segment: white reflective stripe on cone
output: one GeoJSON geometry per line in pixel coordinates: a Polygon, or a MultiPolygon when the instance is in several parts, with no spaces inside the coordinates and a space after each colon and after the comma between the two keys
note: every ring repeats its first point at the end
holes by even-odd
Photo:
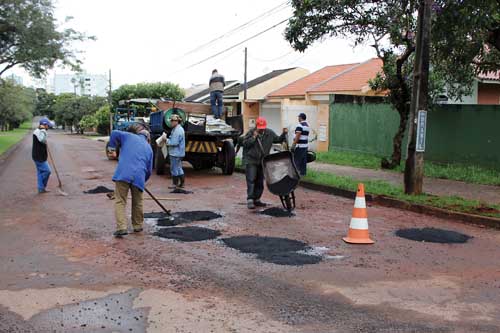
{"type": "Polygon", "coordinates": [[[360,197],[356,196],[354,206],[354,208],[366,208],[366,202],[365,197],[360,197]]]}
{"type": "Polygon", "coordinates": [[[363,230],[368,229],[368,220],[365,218],[356,218],[352,217],[351,219],[350,226],[351,229],[358,229],[363,230]]]}

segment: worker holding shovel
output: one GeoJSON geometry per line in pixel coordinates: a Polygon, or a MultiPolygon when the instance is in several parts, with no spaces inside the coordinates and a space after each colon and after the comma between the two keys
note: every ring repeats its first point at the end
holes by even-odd
{"type": "Polygon", "coordinates": [[[153,153],[150,144],[150,134],[142,125],[135,125],[131,132],[119,131],[112,131],[109,143],[109,149],[115,149],[120,146],[120,155],[117,168],[112,179],[115,183],[115,214],[117,226],[114,236],[119,238],[128,234],[127,221],[125,212],[128,193],[130,189],[132,196],[132,224],[134,232],[142,232],[143,228],[143,193],[146,181],[151,177],[153,162],[153,153]]]}
{"type": "Polygon", "coordinates": [[[33,133],[32,158],[36,166],[37,173],[38,193],[40,194],[50,192],[46,188],[51,172],[50,166],[47,161],[48,156],[47,149],[47,129],[53,126],[47,118],[42,118],[39,122],[39,126],[33,133]]]}

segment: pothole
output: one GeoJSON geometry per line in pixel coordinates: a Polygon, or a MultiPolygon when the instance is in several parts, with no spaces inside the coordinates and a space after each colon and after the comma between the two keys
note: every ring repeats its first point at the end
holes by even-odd
{"type": "Polygon", "coordinates": [[[145,213],[143,218],[148,218],[157,219],[157,226],[171,226],[198,221],[207,221],[220,218],[223,215],[210,211],[187,211],[183,212],[172,213],[171,216],[163,212],[157,212],[145,213]]]}
{"type": "Polygon", "coordinates": [[[276,207],[270,207],[272,208],[268,208],[260,212],[260,214],[266,215],[274,217],[292,217],[296,215],[294,213],[289,211],[282,208],[276,207]]]}
{"type": "Polygon", "coordinates": [[[107,193],[111,193],[115,191],[104,186],[98,186],[94,188],[83,192],[83,193],[88,194],[92,194],[107,193]]]}
{"type": "Polygon", "coordinates": [[[186,190],[177,188],[177,189],[172,190],[170,193],[185,194],[191,194],[194,192],[186,190]]]}
{"type": "Polygon", "coordinates": [[[154,233],[154,235],[164,238],[171,239],[183,242],[191,242],[208,240],[213,239],[221,235],[221,231],[206,228],[191,226],[186,227],[182,227],[162,228],[154,233]]]}
{"type": "Polygon", "coordinates": [[[312,248],[306,243],[299,241],[285,238],[250,236],[238,236],[234,237],[222,239],[222,240],[227,246],[238,250],[244,253],[248,253],[257,254],[258,259],[268,262],[281,265],[292,265],[299,266],[307,264],[314,264],[318,263],[322,260],[321,256],[304,253],[299,253],[299,251],[306,252],[312,248]]]}
{"type": "Polygon", "coordinates": [[[464,243],[473,237],[457,232],[453,231],[434,228],[410,228],[408,229],[403,229],[397,230],[395,234],[399,237],[411,240],[418,241],[434,243],[464,243]]]}

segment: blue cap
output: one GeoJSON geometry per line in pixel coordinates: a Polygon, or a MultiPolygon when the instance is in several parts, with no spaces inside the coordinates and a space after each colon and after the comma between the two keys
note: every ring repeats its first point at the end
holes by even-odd
{"type": "Polygon", "coordinates": [[[53,126],[53,125],[51,121],[47,118],[41,118],[39,122],[40,125],[46,125],[50,127],[51,129],[53,126]]]}

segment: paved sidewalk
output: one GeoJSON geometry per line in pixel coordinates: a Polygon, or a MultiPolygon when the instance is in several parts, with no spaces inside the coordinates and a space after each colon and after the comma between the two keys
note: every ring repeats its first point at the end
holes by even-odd
{"type": "MultiPolygon", "coordinates": [[[[468,199],[479,200],[491,204],[500,204],[500,187],[487,185],[472,184],[459,181],[431,178],[424,178],[424,192],[430,194],[442,196],[456,196],[468,199]]],[[[403,186],[403,174],[394,172],[379,170],[367,169],[314,162],[307,165],[309,169],[318,171],[327,172],[340,176],[349,176],[355,179],[363,181],[370,180],[382,180],[395,185],[403,186]]]]}

